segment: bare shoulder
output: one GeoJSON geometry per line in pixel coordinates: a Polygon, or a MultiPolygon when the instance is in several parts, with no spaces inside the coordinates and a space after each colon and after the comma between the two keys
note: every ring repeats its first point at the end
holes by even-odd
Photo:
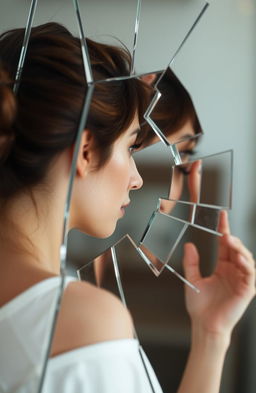
{"type": "Polygon", "coordinates": [[[85,282],[75,281],[68,284],[64,293],[56,327],[51,354],[52,356],[84,346],[106,341],[128,338],[133,338],[133,324],[130,314],[117,297],[105,290],[93,286],[85,282]]]}

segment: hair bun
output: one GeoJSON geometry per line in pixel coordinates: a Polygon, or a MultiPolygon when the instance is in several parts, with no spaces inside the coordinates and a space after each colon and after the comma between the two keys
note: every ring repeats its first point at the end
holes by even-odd
{"type": "Polygon", "coordinates": [[[6,71],[0,68],[0,161],[2,162],[6,160],[9,154],[15,138],[15,134],[12,128],[13,123],[16,115],[16,100],[13,92],[11,88],[11,80],[6,71]]]}

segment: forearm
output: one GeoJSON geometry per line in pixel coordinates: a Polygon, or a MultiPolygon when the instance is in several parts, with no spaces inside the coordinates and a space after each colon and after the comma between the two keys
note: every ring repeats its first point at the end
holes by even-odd
{"type": "Polygon", "coordinates": [[[218,393],[219,391],[222,372],[225,357],[229,342],[229,337],[219,336],[204,333],[198,328],[194,327],[192,330],[192,344],[191,349],[185,370],[180,386],[177,393],[218,393]]]}

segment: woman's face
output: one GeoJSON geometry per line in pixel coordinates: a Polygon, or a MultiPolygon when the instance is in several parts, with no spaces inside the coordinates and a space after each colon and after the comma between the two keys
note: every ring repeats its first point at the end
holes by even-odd
{"type": "Polygon", "coordinates": [[[138,172],[132,156],[132,152],[137,136],[139,125],[137,116],[128,128],[114,143],[112,149],[111,157],[103,167],[98,170],[92,170],[76,185],[74,185],[74,197],[72,203],[71,216],[71,225],[92,236],[103,238],[109,236],[114,232],[117,222],[125,213],[125,208],[130,202],[129,191],[138,189],[142,186],[143,182],[138,172]]]}
{"type": "MultiPolygon", "coordinates": [[[[178,169],[180,167],[174,167],[172,171],[172,179],[170,191],[169,195],[169,199],[175,200],[179,200],[181,196],[185,180],[189,181],[188,182],[188,187],[190,195],[190,202],[197,202],[197,199],[200,185],[199,172],[199,167],[200,163],[199,160],[191,165],[189,173],[186,179],[184,177],[184,173],[178,169]]],[[[179,140],[188,137],[192,137],[195,135],[193,127],[190,121],[187,121],[183,127],[171,135],[166,137],[172,145],[179,140]]],[[[189,156],[193,154],[193,150],[196,144],[194,139],[186,140],[176,145],[178,149],[180,155],[185,161],[185,157],[189,158],[189,156]]],[[[164,213],[169,214],[175,206],[176,202],[166,202],[163,200],[161,201],[160,210],[164,213]]]]}
{"type": "MultiPolygon", "coordinates": [[[[182,192],[184,181],[184,174],[180,171],[174,169],[172,176],[172,185],[170,199],[178,200],[180,197],[182,192]]],[[[183,127],[179,130],[173,134],[167,137],[170,143],[174,143],[184,138],[194,136],[195,134],[193,127],[190,121],[187,121],[183,127]]],[[[184,159],[184,156],[188,157],[193,154],[193,150],[195,146],[195,140],[186,140],[183,142],[177,144],[180,156],[184,159]]]]}

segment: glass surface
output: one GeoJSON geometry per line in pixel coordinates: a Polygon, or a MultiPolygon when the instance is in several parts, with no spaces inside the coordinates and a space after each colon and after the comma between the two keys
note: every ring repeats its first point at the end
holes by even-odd
{"type": "Polygon", "coordinates": [[[193,24],[205,4],[203,0],[195,0],[191,2],[182,3],[177,0],[168,0],[170,1],[161,3],[161,8],[165,7],[163,12],[159,16],[159,2],[146,1],[142,2],[141,14],[136,57],[135,67],[139,73],[145,73],[152,70],[165,69],[193,24]],[[168,49],[164,53],[160,48],[163,46],[168,49]]]}
{"type": "Polygon", "coordinates": [[[214,233],[219,234],[218,230],[220,211],[220,209],[209,206],[204,206],[196,204],[189,202],[184,202],[175,200],[171,200],[159,199],[159,211],[163,214],[174,217],[186,223],[199,227],[203,230],[216,232],[214,233]]]}
{"type": "Polygon", "coordinates": [[[233,153],[231,149],[223,152],[200,158],[200,160],[191,160],[188,164],[178,165],[173,167],[172,183],[168,200],[169,199],[177,199],[176,194],[176,185],[178,181],[183,183],[182,193],[179,199],[183,201],[190,201],[202,204],[230,209],[231,207],[233,168],[233,153]],[[184,171],[189,175],[184,177],[184,171]],[[195,163],[200,161],[201,165],[195,163]],[[196,172],[192,170],[196,168],[196,172]]]}
{"type": "Polygon", "coordinates": [[[121,298],[121,295],[119,291],[116,277],[115,273],[115,269],[111,251],[111,247],[104,252],[100,255],[96,257],[91,261],[78,269],[77,272],[78,278],[82,281],[86,281],[100,288],[103,288],[112,292],[117,296],[121,298]]]}
{"type": "Polygon", "coordinates": [[[146,139],[144,144],[147,145],[154,143],[160,140],[170,149],[170,153],[173,157],[176,165],[187,162],[188,158],[187,151],[192,151],[197,145],[203,133],[199,118],[195,109],[192,98],[190,94],[182,83],[175,74],[170,67],[163,73],[155,73],[155,78],[151,82],[151,86],[157,86],[156,91],[150,104],[145,114],[145,118],[152,129],[146,139]],[[181,130],[183,135],[181,136],[181,130]]]}
{"type": "Polygon", "coordinates": [[[143,247],[144,247],[160,260],[163,264],[168,262],[169,259],[176,246],[183,234],[187,226],[182,222],[172,217],[167,216],[162,214],[158,212],[154,212],[152,216],[148,227],[140,242],[140,247],[143,251],[143,247]]]}
{"type": "MultiPolygon", "coordinates": [[[[176,1],[170,1],[168,5],[168,22],[162,21],[157,21],[157,15],[152,12],[152,4],[146,3],[141,10],[141,3],[134,0],[132,8],[130,2],[122,1],[116,7],[116,24],[112,24],[112,18],[108,19],[108,2],[102,1],[89,3],[64,0],[58,0],[54,2],[45,1],[40,2],[36,11],[33,25],[54,21],[64,23],[76,35],[80,35],[81,40],[85,74],[88,83],[93,82],[84,39],[84,35],[100,41],[116,44],[120,38],[133,54],[133,60],[131,73],[145,73],[164,68],[178,52],[184,40],[189,36],[191,27],[193,27],[205,3],[197,0],[190,4],[182,5],[176,1]],[[163,41],[166,36],[166,51],[162,59],[157,53],[158,46],[157,40],[163,41]],[[150,48],[150,59],[157,60],[156,64],[147,61],[147,56],[145,52],[146,48],[150,48]],[[162,26],[174,28],[171,34],[161,31],[162,26]],[[153,22],[145,16],[148,10],[154,17],[153,22]],[[129,37],[126,41],[121,38],[123,33],[129,37]],[[140,58],[143,48],[143,68],[140,58]],[[151,37],[148,31],[153,32],[155,42],[151,37]],[[124,32],[127,27],[130,32],[124,32]],[[175,37],[174,30],[178,33],[175,37]]],[[[93,261],[79,269],[80,279],[84,277],[95,285],[111,290],[119,296],[126,304],[122,272],[120,268],[120,253],[127,254],[127,249],[131,249],[136,255],[135,259],[144,267],[149,267],[157,276],[164,269],[188,227],[186,223],[180,221],[176,218],[155,211],[159,197],[165,198],[169,196],[170,181],[172,176],[171,169],[175,163],[187,163],[187,157],[181,154],[181,143],[191,142],[191,136],[180,141],[175,140],[169,141],[161,126],[162,141],[167,141],[167,145],[161,144],[161,171],[150,175],[156,176],[160,186],[149,195],[150,202],[143,212],[143,219],[133,224],[129,230],[124,221],[123,229],[107,240],[111,247],[102,255],[95,257],[93,261]],[[131,234],[132,238],[127,237],[120,237],[122,232],[131,234]],[[115,235],[118,241],[114,242],[115,235]]],[[[34,355],[40,360],[39,371],[39,391],[41,391],[43,378],[51,348],[51,342],[53,335],[61,298],[65,287],[67,240],[67,227],[72,187],[76,169],[76,156],[81,134],[85,126],[93,90],[89,88],[89,94],[86,96],[81,116],[78,120],[78,136],[76,142],[64,215],[64,225],[62,246],[60,250],[61,274],[59,286],[53,303],[46,312],[47,324],[44,328],[44,333],[39,337],[40,351],[34,355]]],[[[217,216],[208,217],[209,213],[201,206],[197,206],[193,219],[196,226],[202,222],[212,227],[216,224],[217,216]]],[[[138,162],[145,164],[145,156],[148,155],[151,169],[155,154],[154,149],[159,149],[159,145],[154,145],[138,153],[138,162]]],[[[201,188],[199,202],[204,203],[207,198],[204,191],[207,187],[204,171],[202,174],[201,188]]],[[[136,209],[130,216],[133,222],[136,215],[136,209]]],[[[144,202],[139,204],[139,211],[146,206],[144,202]]],[[[20,21],[14,22],[15,26],[24,26],[20,21]]],[[[27,1],[20,1],[19,5],[23,3],[27,6],[27,1]]],[[[3,30],[9,27],[2,25],[3,30]]],[[[172,268],[173,273],[179,276],[172,268]]],[[[129,75],[119,75],[125,77],[129,75]]]]}
{"type": "Polygon", "coordinates": [[[176,200],[160,199],[159,202],[159,212],[166,215],[171,216],[180,220],[190,223],[192,222],[193,218],[194,207],[195,205],[191,203],[187,202],[181,202],[176,200]]]}

